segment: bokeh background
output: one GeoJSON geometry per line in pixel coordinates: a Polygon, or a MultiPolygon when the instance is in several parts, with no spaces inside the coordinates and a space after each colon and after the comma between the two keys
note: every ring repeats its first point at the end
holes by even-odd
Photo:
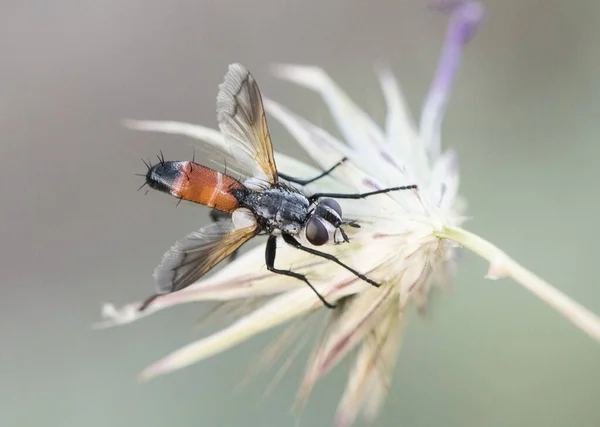
{"type": "MultiPolygon", "coordinates": [[[[263,395],[274,372],[267,372],[243,389],[233,392],[260,350],[280,332],[268,333],[220,356],[146,384],[137,383],[136,374],[149,363],[198,336],[198,307],[188,306],[167,310],[133,325],[99,332],[90,330],[106,300],[125,304],[153,291],[152,271],[165,250],[178,238],[206,223],[208,210],[153,193],[136,192],[145,168],[139,159],[163,151],[168,159],[191,159],[192,149],[182,138],[128,131],[119,125],[122,118],[173,119],[216,126],[214,96],[230,61],[249,66],[266,94],[335,132],[325,107],[315,94],[274,79],[267,70],[273,61],[321,65],[380,122],[385,115],[373,67],[378,61],[392,64],[414,112],[418,112],[436,65],[448,19],[420,0],[244,1],[15,1],[0,2],[0,272],[0,426],[329,426],[345,381],[345,364],[322,381],[301,416],[289,413],[309,347],[273,393],[263,395]]],[[[593,0],[489,0],[485,25],[467,48],[444,125],[444,145],[459,150],[462,174],[462,194],[470,201],[470,229],[486,237],[595,312],[600,313],[600,280],[598,276],[599,204],[600,3],[593,0]]],[[[412,315],[387,404],[374,426],[583,426],[600,426],[600,346],[511,281],[484,281],[485,263],[466,253],[452,289],[434,296],[427,316],[412,315]]],[[[307,159],[284,130],[272,120],[272,135],[278,150],[307,159]]]]}

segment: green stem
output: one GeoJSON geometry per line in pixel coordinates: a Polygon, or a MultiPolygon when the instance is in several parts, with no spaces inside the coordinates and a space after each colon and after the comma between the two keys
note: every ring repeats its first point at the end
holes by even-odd
{"type": "Polygon", "coordinates": [[[450,240],[474,252],[491,263],[487,277],[492,278],[510,277],[555,309],[566,318],[600,343],[600,318],[536,275],[519,264],[496,246],[476,235],[460,228],[445,227],[435,233],[436,237],[450,240]]]}

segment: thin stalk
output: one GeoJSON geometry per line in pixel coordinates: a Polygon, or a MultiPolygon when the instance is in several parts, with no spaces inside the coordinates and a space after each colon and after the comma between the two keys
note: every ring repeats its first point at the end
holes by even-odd
{"type": "Polygon", "coordinates": [[[556,310],[566,318],[597,341],[600,342],[600,317],[591,312],[518,263],[497,247],[491,243],[472,233],[460,228],[445,227],[435,233],[438,238],[450,240],[474,252],[491,263],[487,278],[493,278],[510,277],[556,310]]]}

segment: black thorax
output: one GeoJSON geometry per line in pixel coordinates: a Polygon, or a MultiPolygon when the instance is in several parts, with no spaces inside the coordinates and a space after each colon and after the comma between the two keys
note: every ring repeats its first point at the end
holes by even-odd
{"type": "Polygon", "coordinates": [[[277,185],[262,191],[256,191],[246,188],[232,190],[232,194],[237,200],[241,207],[250,209],[256,216],[261,227],[269,232],[276,230],[280,230],[293,234],[297,234],[300,230],[308,217],[309,200],[300,193],[292,190],[287,187],[277,185]]]}

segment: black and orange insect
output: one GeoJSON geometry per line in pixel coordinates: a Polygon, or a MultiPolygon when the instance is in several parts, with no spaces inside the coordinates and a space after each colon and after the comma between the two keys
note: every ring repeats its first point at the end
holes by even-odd
{"type": "Polygon", "coordinates": [[[342,226],[360,227],[355,221],[343,219],[341,206],[335,199],[358,199],[393,191],[417,189],[416,185],[387,188],[361,194],[318,193],[307,196],[288,183],[306,185],[327,175],[344,161],[313,178],[305,180],[292,177],[277,171],[260,91],[252,75],[241,64],[231,64],[219,89],[217,100],[217,114],[220,130],[235,160],[245,168],[244,181],[193,162],[161,160],[147,170],[146,183],[149,187],[172,195],[180,199],[198,203],[214,209],[212,216],[216,221],[178,241],[164,256],[154,275],[159,291],[143,303],[139,310],[145,309],[157,296],[180,290],[192,284],[253,237],[260,234],[268,236],[265,256],[267,269],[274,273],[296,278],[306,283],[327,307],[334,308],[313,286],[305,275],[275,267],[276,240],[279,236],[288,244],[298,249],[334,262],[375,287],[380,285],[342,262],[332,255],[301,244],[297,238],[303,231],[310,245],[319,246],[332,240],[337,243],[348,242],[349,239],[342,226]]]}

